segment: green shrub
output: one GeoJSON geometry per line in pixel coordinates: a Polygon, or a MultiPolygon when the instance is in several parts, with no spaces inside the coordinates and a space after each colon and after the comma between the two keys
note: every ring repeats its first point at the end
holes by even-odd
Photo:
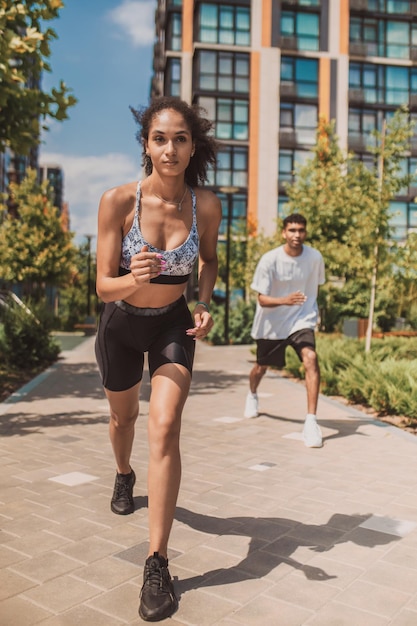
{"type": "MultiPolygon", "coordinates": [[[[321,392],[326,395],[340,395],[352,402],[369,406],[381,414],[402,415],[417,421],[417,338],[388,337],[383,339],[373,339],[370,353],[365,353],[365,340],[350,339],[332,335],[317,334],[317,350],[321,373],[321,392]]],[[[286,358],[286,370],[295,377],[304,378],[304,371],[294,351],[288,347],[286,358]]]]}
{"type": "MultiPolygon", "coordinates": [[[[229,342],[232,344],[249,344],[253,343],[251,332],[255,309],[255,302],[245,303],[244,299],[238,299],[231,303],[229,310],[229,342]]],[[[224,345],[224,340],[225,330],[224,326],[225,322],[225,309],[224,305],[211,303],[211,312],[214,322],[214,326],[207,337],[208,341],[214,345],[224,345]]]]}
{"type": "Polygon", "coordinates": [[[2,342],[2,350],[5,362],[11,369],[31,370],[55,361],[60,351],[59,346],[50,335],[50,319],[42,305],[32,306],[31,312],[13,302],[6,307],[2,307],[0,313],[4,331],[2,342]]]}

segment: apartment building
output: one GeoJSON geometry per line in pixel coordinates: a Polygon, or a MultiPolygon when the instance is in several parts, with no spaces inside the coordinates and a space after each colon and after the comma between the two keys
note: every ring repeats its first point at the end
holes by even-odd
{"type": "MultiPolygon", "coordinates": [[[[311,154],[319,115],[334,120],[341,147],[354,151],[364,161],[371,158],[368,149],[373,129],[381,129],[383,118],[389,118],[401,104],[408,104],[412,118],[417,118],[417,1],[409,0],[158,0],[155,18],[156,34],[151,95],[174,95],[203,106],[215,123],[215,134],[221,145],[216,169],[210,176],[210,186],[222,197],[224,218],[220,235],[226,236],[228,228],[237,226],[243,220],[266,233],[273,233],[285,196],[284,183],[293,179],[295,163],[303,163],[311,154]]],[[[409,231],[417,228],[417,187],[410,187],[394,200],[392,208],[397,239],[404,239],[409,231]]],[[[412,142],[410,155],[403,163],[413,173],[417,166],[417,136],[412,142]]]]}

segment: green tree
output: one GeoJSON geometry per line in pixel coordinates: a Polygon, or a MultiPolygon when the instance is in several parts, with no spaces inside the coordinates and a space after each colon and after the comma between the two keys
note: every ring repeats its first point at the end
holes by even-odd
{"type": "Polygon", "coordinates": [[[44,24],[59,16],[59,11],[64,5],[62,0],[45,0],[41,1],[26,0],[19,2],[12,0],[0,0],[0,152],[8,147],[17,154],[25,154],[39,142],[41,127],[47,130],[46,119],[51,118],[61,121],[67,118],[67,110],[77,102],[71,94],[71,90],[61,81],[58,87],[54,87],[48,92],[41,89],[41,73],[52,71],[48,62],[50,55],[50,43],[56,36],[55,32],[44,24]]]}
{"type": "Polygon", "coordinates": [[[73,234],[64,230],[58,210],[52,203],[50,196],[51,191],[47,183],[39,184],[36,179],[36,172],[30,169],[21,184],[11,183],[11,193],[19,208],[17,218],[6,213],[0,227],[0,277],[3,283],[23,283],[25,294],[40,298],[44,293],[45,285],[59,286],[67,284],[72,273],[75,250],[72,242],[73,234]]]}
{"type": "MultiPolygon", "coordinates": [[[[372,144],[367,148],[374,156],[374,167],[368,167],[351,154],[344,154],[339,145],[333,124],[321,119],[318,126],[317,139],[312,158],[296,172],[295,182],[287,187],[288,201],[285,214],[296,212],[304,214],[308,221],[309,243],[321,251],[325,260],[327,276],[330,280],[321,293],[321,303],[327,311],[327,316],[331,323],[326,324],[327,330],[332,330],[338,319],[349,315],[362,316],[368,315],[372,274],[377,268],[382,275],[389,276],[393,271],[393,264],[390,221],[390,202],[399,191],[410,183],[410,176],[403,173],[405,155],[412,132],[412,125],[409,121],[407,109],[403,108],[395,113],[387,124],[386,131],[374,132],[372,144]],[[334,288],[335,282],[344,286],[342,290],[334,288]]],[[[384,306],[384,298],[379,298],[380,306],[384,306]]]]}
{"type": "Polygon", "coordinates": [[[91,312],[94,317],[97,313],[97,298],[95,294],[95,288],[96,264],[95,255],[91,255],[90,274],[90,290],[88,289],[88,264],[89,248],[88,243],[84,243],[75,249],[75,259],[73,265],[73,269],[69,283],[59,291],[59,315],[60,327],[66,330],[73,330],[76,324],[84,322],[87,314],[88,303],[88,299],[87,295],[89,291],[91,297],[90,302],[91,312]]]}

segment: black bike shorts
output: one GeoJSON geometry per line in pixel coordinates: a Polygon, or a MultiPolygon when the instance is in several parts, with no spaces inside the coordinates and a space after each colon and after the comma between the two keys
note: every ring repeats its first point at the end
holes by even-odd
{"type": "Polygon", "coordinates": [[[291,346],[295,350],[301,362],[302,359],[301,354],[302,348],[307,347],[315,350],[315,338],[314,331],[310,329],[303,329],[292,334],[286,339],[273,340],[261,339],[256,340],[257,350],[256,359],[257,365],[268,366],[274,366],[279,369],[283,369],[285,365],[285,352],[287,346],[291,346]]]}
{"type": "Polygon", "coordinates": [[[184,365],[191,375],[195,350],[195,340],[186,334],[186,330],[195,326],[184,296],[179,299],[163,308],[137,308],[123,301],[106,303],[100,319],[95,346],[96,356],[104,387],[111,391],[124,391],[135,385],[143,378],[144,354],[147,351],[150,376],[163,364],[174,363],[184,365]]]}

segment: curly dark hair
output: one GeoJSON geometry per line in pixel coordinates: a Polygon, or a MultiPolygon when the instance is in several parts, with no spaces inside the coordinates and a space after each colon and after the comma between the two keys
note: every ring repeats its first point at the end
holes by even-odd
{"type": "Polygon", "coordinates": [[[155,115],[164,110],[171,109],[182,115],[191,133],[195,148],[194,154],[185,172],[185,182],[192,187],[202,184],[208,180],[207,173],[209,165],[215,166],[218,143],[210,133],[213,123],[202,115],[207,112],[202,108],[196,105],[191,105],[176,97],[163,96],[154,99],[148,107],[143,107],[137,110],[132,107],[130,109],[140,129],[135,135],[142,147],[142,162],[146,175],[150,175],[153,168],[151,159],[146,154],[144,142],[148,137],[151,124],[155,115]]]}
{"type": "Polygon", "coordinates": [[[283,223],[283,227],[284,229],[290,224],[294,223],[303,225],[305,227],[307,226],[307,222],[306,218],[302,215],[298,213],[294,213],[284,218],[283,223]]]}

